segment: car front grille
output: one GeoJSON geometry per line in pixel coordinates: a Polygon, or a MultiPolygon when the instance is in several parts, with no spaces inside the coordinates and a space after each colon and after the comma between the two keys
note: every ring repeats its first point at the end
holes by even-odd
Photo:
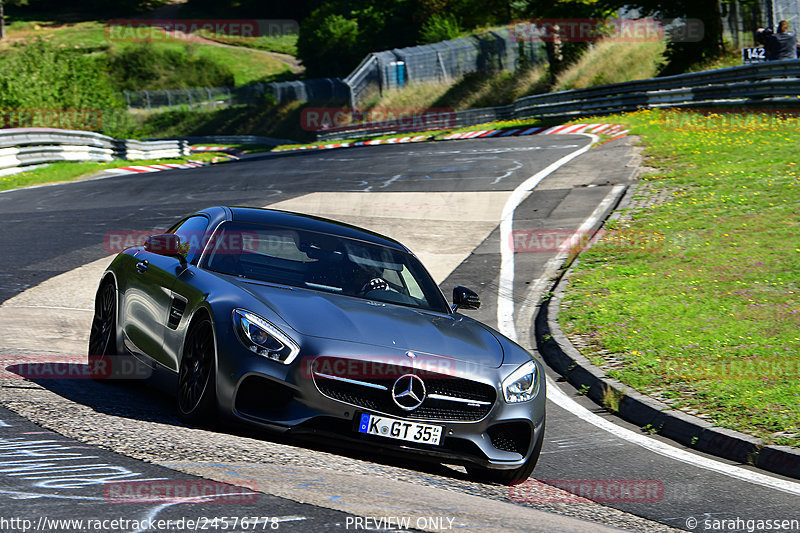
{"type": "Polygon", "coordinates": [[[319,391],[327,397],[366,409],[408,419],[444,421],[477,421],[483,419],[490,411],[496,399],[496,389],[490,385],[450,375],[398,366],[381,364],[379,372],[358,373],[334,372],[330,369],[354,367],[334,364],[333,358],[318,358],[314,363],[313,379],[319,391]],[[420,405],[412,410],[406,410],[398,406],[393,399],[392,388],[399,377],[412,373],[421,378],[425,386],[426,396],[420,405]]]}

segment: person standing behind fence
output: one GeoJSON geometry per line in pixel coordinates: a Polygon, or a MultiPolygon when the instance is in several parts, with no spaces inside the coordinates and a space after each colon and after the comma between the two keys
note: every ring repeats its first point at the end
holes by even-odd
{"type": "Polygon", "coordinates": [[[769,36],[766,47],[766,53],[768,61],[777,60],[795,59],[798,57],[797,52],[797,39],[794,32],[789,31],[789,26],[787,20],[782,20],[779,24],[777,32],[769,36]]]}

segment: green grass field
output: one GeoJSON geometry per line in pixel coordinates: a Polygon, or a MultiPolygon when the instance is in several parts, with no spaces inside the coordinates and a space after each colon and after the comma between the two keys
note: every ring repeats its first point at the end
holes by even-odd
{"type": "MultiPolygon", "coordinates": [[[[144,160],[131,161],[117,160],[108,163],[94,162],[59,162],[19,173],[0,177],[0,191],[76,180],[88,177],[107,169],[138,165],[144,165],[174,163],[185,163],[187,158],[180,159],[144,160]]],[[[202,159],[190,157],[187,159],[202,159]]]]}
{"type": "MultiPolygon", "coordinates": [[[[218,46],[211,44],[191,43],[154,31],[159,38],[152,41],[153,46],[165,49],[191,49],[192,53],[199,57],[207,58],[225,65],[233,72],[236,85],[242,85],[253,81],[270,80],[284,76],[291,72],[287,65],[262,52],[262,49],[276,48],[291,51],[292,39],[264,38],[258,41],[251,48],[218,46]]],[[[116,41],[103,22],[97,21],[89,21],[70,23],[25,20],[12,22],[7,28],[8,38],[0,44],[0,51],[18,44],[41,38],[56,46],[75,49],[87,54],[101,55],[138,44],[122,40],[116,41]]]]}
{"type": "Polygon", "coordinates": [[[669,200],[652,208],[633,212],[630,222],[609,225],[605,239],[582,255],[570,285],[560,322],[568,334],[580,337],[592,347],[586,354],[600,365],[613,361],[620,363],[606,373],[637,389],[663,398],[675,406],[710,417],[717,425],[753,434],[770,443],[800,446],[800,236],[800,180],[794,140],[800,132],[800,120],[773,114],[745,114],[703,115],[673,111],[643,111],[620,117],[606,117],[604,121],[624,123],[643,138],[649,165],[663,170],[643,178],[652,192],[667,191],[669,200]]]}

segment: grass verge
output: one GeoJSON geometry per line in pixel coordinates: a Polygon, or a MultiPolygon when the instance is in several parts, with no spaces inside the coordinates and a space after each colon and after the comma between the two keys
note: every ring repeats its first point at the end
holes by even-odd
{"type": "Polygon", "coordinates": [[[100,172],[107,169],[139,165],[146,165],[172,163],[186,163],[187,159],[201,160],[201,158],[190,157],[185,159],[140,160],[132,161],[116,160],[108,163],[96,162],[58,162],[23,172],[0,177],[0,191],[26,187],[78,180],[100,172]]]}
{"type": "Polygon", "coordinates": [[[665,55],[666,45],[665,41],[647,41],[635,44],[619,40],[601,40],[559,75],[552,90],[561,91],[611,84],[656,77],[666,61],[665,55]]]}
{"type": "Polygon", "coordinates": [[[598,244],[582,255],[571,282],[559,321],[568,334],[581,337],[590,347],[586,355],[607,369],[607,374],[643,392],[652,394],[679,408],[708,417],[715,424],[761,437],[768,443],[800,446],[800,242],[800,178],[793,140],[800,132],[800,119],[767,114],[702,115],[688,112],[643,111],[606,119],[624,124],[643,137],[650,166],[665,170],[643,177],[644,189],[667,200],[629,213],[627,222],[615,224],[598,244]]]}
{"type": "Polygon", "coordinates": [[[278,35],[267,35],[249,38],[244,38],[233,36],[229,36],[222,34],[215,34],[213,35],[204,35],[205,38],[219,42],[236,46],[271,52],[283,53],[288,55],[297,56],[297,40],[298,36],[296,34],[278,35]]]}

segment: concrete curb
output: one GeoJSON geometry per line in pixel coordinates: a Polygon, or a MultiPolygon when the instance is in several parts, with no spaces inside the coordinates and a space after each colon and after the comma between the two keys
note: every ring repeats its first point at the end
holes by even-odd
{"type": "MultiPolygon", "coordinates": [[[[762,440],[736,431],[718,427],[702,419],[672,408],[607,376],[604,371],[590,362],[570,341],[563,333],[558,322],[559,309],[572,271],[571,267],[555,281],[551,289],[552,297],[542,304],[534,320],[534,335],[537,349],[549,366],[566,378],[568,382],[577,388],[588,388],[586,395],[599,405],[604,406],[604,395],[612,394],[619,399],[619,408],[616,414],[625,420],[641,427],[651,428],[659,434],[698,451],[757,467],[777,474],[800,479],[800,450],[782,446],[764,445],[762,440]]],[[[631,187],[615,213],[626,206],[632,196],[635,187],[631,187]]]]}

